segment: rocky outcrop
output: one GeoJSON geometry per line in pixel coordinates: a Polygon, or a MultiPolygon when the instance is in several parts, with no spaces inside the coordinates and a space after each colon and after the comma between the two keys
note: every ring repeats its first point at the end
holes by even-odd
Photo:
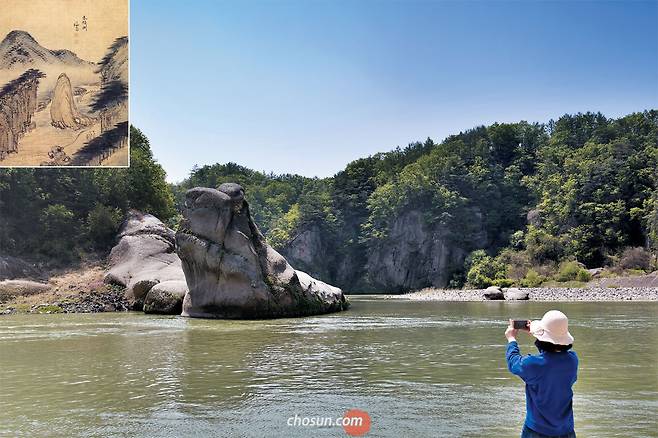
{"type": "Polygon", "coordinates": [[[299,230],[298,234],[288,243],[282,248],[281,253],[290,263],[314,277],[321,279],[330,279],[333,277],[329,269],[330,265],[325,254],[329,253],[326,242],[324,242],[320,229],[315,225],[305,229],[299,230]]]}
{"type": "Polygon", "coordinates": [[[29,130],[35,127],[32,118],[37,107],[37,93],[39,80],[44,77],[43,73],[35,69],[31,69],[22,74],[21,76],[5,85],[0,91],[0,162],[10,153],[18,152],[18,144],[21,137],[29,130]]]}
{"type": "Polygon", "coordinates": [[[527,290],[523,290],[518,288],[508,288],[504,290],[504,299],[513,301],[518,300],[529,300],[529,294],[527,290]]]}
{"type": "Polygon", "coordinates": [[[28,280],[5,280],[0,282],[0,301],[18,296],[23,296],[39,294],[50,290],[50,285],[28,280]]]}
{"type": "MultiPolygon", "coordinates": [[[[411,210],[394,219],[387,237],[380,242],[373,243],[368,253],[367,269],[368,281],[372,289],[393,292],[400,292],[427,287],[443,287],[447,285],[453,273],[463,268],[464,259],[473,248],[482,247],[486,242],[486,235],[481,226],[476,226],[477,231],[470,235],[456,235],[446,226],[427,224],[421,211],[411,210]]],[[[481,214],[473,210],[472,215],[474,223],[481,223],[481,214]]]]}
{"type": "Polygon", "coordinates": [[[32,279],[40,277],[38,270],[32,266],[32,265],[21,259],[14,257],[0,255],[0,280],[15,279],[32,279]]]}
{"type": "Polygon", "coordinates": [[[305,226],[297,230],[295,236],[281,248],[281,253],[293,264],[309,272],[317,278],[335,284],[351,293],[399,293],[429,287],[441,288],[447,286],[454,274],[463,270],[464,260],[469,253],[488,244],[488,237],[484,229],[482,214],[475,208],[464,215],[472,217],[468,225],[460,224],[461,231],[454,231],[447,225],[427,223],[426,212],[411,209],[392,219],[387,237],[364,243],[350,239],[349,249],[336,242],[336,237],[323,231],[316,225],[305,226]]]}
{"type": "Polygon", "coordinates": [[[283,257],[268,245],[253,220],[242,187],[236,184],[222,184],[218,190],[207,188],[195,188],[188,191],[185,198],[184,219],[176,236],[177,250],[182,262],[189,291],[184,298],[182,316],[214,318],[268,318],[313,315],[343,310],[347,308],[347,300],[340,289],[317,280],[303,272],[294,270],[283,257]]]}
{"type": "Polygon", "coordinates": [[[174,299],[179,293],[181,283],[185,281],[180,260],[175,251],[175,233],[154,216],[131,210],[121,229],[119,235],[119,241],[110,254],[109,261],[110,269],[105,276],[105,282],[125,287],[125,295],[132,309],[141,310],[145,305],[145,299],[154,286],[159,285],[158,293],[173,291],[168,297],[173,301],[179,301],[168,304],[168,307],[161,303],[162,296],[157,300],[159,309],[169,308],[174,309],[182,303],[182,296],[174,299]]]}
{"type": "Polygon", "coordinates": [[[78,130],[82,127],[87,126],[93,122],[91,118],[84,116],[80,113],[74,100],[71,83],[67,75],[63,72],[58,78],[53,93],[50,110],[51,118],[51,123],[54,127],[62,129],[70,128],[78,130]]]}
{"type": "Polygon", "coordinates": [[[184,297],[188,290],[186,281],[176,280],[159,283],[152,287],[145,297],[143,308],[145,313],[156,314],[161,314],[180,315],[182,312],[182,305],[184,297]]]}
{"type": "Polygon", "coordinates": [[[487,300],[504,300],[505,298],[504,294],[500,287],[496,286],[491,286],[487,288],[486,288],[483,294],[483,297],[487,300]]]}

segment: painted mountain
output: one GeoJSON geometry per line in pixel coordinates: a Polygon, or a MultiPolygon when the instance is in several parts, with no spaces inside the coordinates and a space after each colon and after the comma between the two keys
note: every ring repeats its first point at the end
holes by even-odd
{"type": "Polygon", "coordinates": [[[0,166],[125,166],[129,165],[128,118],[128,37],[119,37],[114,39],[98,63],[85,61],[68,49],[51,50],[42,46],[30,33],[20,30],[12,30],[0,43],[0,166]]]}
{"type": "Polygon", "coordinates": [[[19,30],[14,30],[7,34],[0,44],[0,69],[10,69],[25,70],[31,68],[37,68],[45,65],[54,66],[85,67],[93,68],[94,63],[80,59],[76,54],[66,49],[52,50],[46,48],[40,45],[29,33],[19,30]]]}

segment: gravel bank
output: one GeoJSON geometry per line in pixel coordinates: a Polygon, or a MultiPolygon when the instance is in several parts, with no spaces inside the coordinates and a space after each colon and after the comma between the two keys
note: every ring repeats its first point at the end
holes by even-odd
{"type": "MultiPolygon", "coordinates": [[[[658,288],[601,288],[533,288],[521,289],[529,292],[529,299],[533,301],[652,301],[658,301],[658,288]]],[[[416,292],[400,295],[391,295],[387,298],[419,301],[485,301],[483,294],[484,290],[472,290],[434,289],[428,288],[416,292]]]]}

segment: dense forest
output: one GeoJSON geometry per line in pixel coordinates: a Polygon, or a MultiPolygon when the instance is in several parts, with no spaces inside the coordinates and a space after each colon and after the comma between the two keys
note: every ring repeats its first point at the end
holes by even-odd
{"type": "Polygon", "coordinates": [[[595,113],[568,115],[547,123],[498,123],[453,135],[438,144],[430,139],[352,162],[332,178],[315,179],[292,175],[263,174],[232,163],[203,166],[193,169],[189,178],[172,188],[179,206],[183,190],[195,186],[214,186],[233,180],[244,185],[257,221],[272,245],[303,269],[349,290],[387,289],[400,291],[430,286],[461,286],[465,283],[477,287],[499,284],[537,285],[548,280],[586,280],[589,274],[583,268],[618,266],[629,269],[650,270],[658,241],[658,111],[652,110],[612,120],[595,113]]]}
{"type": "Polygon", "coordinates": [[[587,268],[606,267],[647,272],[655,267],[655,253],[658,248],[658,111],[652,110],[612,119],[593,113],[567,115],[547,123],[497,123],[468,130],[436,143],[432,139],[353,161],[331,178],[309,178],[297,175],[266,174],[231,163],[195,167],[184,182],[167,186],[164,171],[154,159],[147,139],[137,128],[131,128],[131,169],[0,169],[0,252],[66,262],[109,251],[124,213],[131,207],[154,214],[175,227],[185,189],[196,186],[215,187],[224,182],[237,182],[244,186],[255,219],[271,244],[299,268],[350,291],[386,290],[399,291],[435,286],[537,285],[552,280],[588,280],[587,268]]]}

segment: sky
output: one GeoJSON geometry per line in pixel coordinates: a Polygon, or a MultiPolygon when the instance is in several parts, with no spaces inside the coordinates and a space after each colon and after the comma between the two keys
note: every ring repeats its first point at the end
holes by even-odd
{"type": "Polygon", "coordinates": [[[600,111],[610,118],[658,107],[658,1],[429,1],[307,0],[301,1],[131,0],[131,122],[148,136],[155,155],[173,182],[186,178],[194,165],[234,162],[261,171],[323,177],[332,176],[352,160],[431,138],[436,141],[478,125],[522,120],[544,122],[570,112],[600,111]]]}
{"type": "Polygon", "coordinates": [[[28,32],[46,49],[69,49],[85,60],[95,62],[101,60],[115,39],[128,34],[128,0],[29,0],[0,0],[2,13],[0,13],[0,40],[12,30],[22,30],[28,32]],[[82,17],[87,19],[87,30],[82,29],[82,17]],[[74,25],[77,22],[79,26],[76,32],[74,25]]]}

